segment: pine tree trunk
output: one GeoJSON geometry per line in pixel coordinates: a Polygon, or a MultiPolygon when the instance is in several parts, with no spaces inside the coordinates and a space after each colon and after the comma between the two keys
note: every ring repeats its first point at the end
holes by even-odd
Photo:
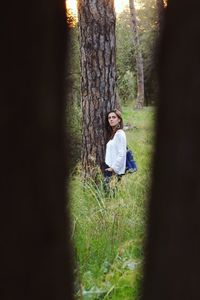
{"type": "Polygon", "coordinates": [[[104,160],[106,139],[105,122],[107,112],[114,108],[116,105],[116,73],[115,24],[114,1],[102,0],[97,0],[96,2],[87,0],[79,0],[78,4],[80,40],[81,64],[81,84],[82,106],[82,137],[82,157],[83,169],[86,175],[93,176],[93,171],[97,165],[100,166],[104,160]]]}
{"type": "Polygon", "coordinates": [[[134,0],[129,0],[129,4],[131,19],[131,25],[133,33],[132,35],[133,39],[133,43],[135,48],[136,71],[137,71],[137,98],[135,107],[138,109],[143,108],[144,104],[144,81],[143,64],[143,60],[141,52],[139,48],[140,45],[137,27],[136,11],[135,10],[134,0]]]}

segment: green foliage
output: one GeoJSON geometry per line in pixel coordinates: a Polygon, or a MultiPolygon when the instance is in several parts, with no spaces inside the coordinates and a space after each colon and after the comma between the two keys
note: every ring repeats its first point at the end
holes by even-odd
{"type": "Polygon", "coordinates": [[[76,102],[77,106],[81,107],[80,106],[81,101],[80,92],[80,53],[79,49],[78,32],[78,27],[77,23],[73,23],[75,24],[70,28],[69,33],[69,37],[70,41],[68,51],[70,53],[70,57],[68,65],[66,67],[66,77],[71,83],[70,94],[71,98],[71,102],[76,102]]]}
{"type": "Polygon", "coordinates": [[[67,130],[70,137],[71,145],[70,155],[73,163],[77,163],[80,159],[81,153],[81,105],[80,82],[80,56],[78,38],[78,27],[72,14],[70,16],[70,21],[72,25],[69,30],[69,36],[70,40],[69,47],[70,58],[69,63],[66,67],[66,73],[67,87],[68,87],[67,91],[67,95],[68,103],[66,103],[66,115],[67,119],[66,123],[68,127],[67,130]],[[76,147],[73,146],[76,145],[76,147]]]}
{"type": "Polygon", "coordinates": [[[66,109],[66,119],[67,117],[66,124],[66,130],[69,141],[70,139],[70,144],[68,145],[69,149],[68,151],[71,158],[71,165],[72,169],[80,160],[81,154],[81,111],[78,105],[75,102],[71,102],[67,104],[66,109]]]}
{"type": "Polygon", "coordinates": [[[125,11],[119,15],[117,19],[116,28],[116,41],[117,53],[116,57],[117,71],[117,83],[119,96],[123,103],[126,103],[129,99],[132,100],[136,97],[136,90],[135,63],[133,58],[134,56],[134,51],[131,34],[130,23],[129,11],[125,11]],[[131,79],[129,74],[127,79],[127,73],[133,75],[131,79]],[[132,85],[130,84],[130,80],[132,80],[132,85]]]}
{"type": "Polygon", "coordinates": [[[118,77],[118,88],[120,95],[123,95],[123,103],[126,104],[131,102],[134,103],[134,99],[136,98],[136,80],[135,73],[128,70],[121,76],[123,77],[118,77]]]}
{"type": "Polygon", "coordinates": [[[124,122],[129,125],[126,133],[129,146],[134,152],[138,167],[138,173],[124,175],[122,179],[118,184],[116,194],[106,194],[103,187],[103,182],[97,185],[92,179],[85,182],[81,180],[79,165],[76,171],[71,177],[71,200],[72,226],[72,238],[74,242],[77,263],[76,272],[77,276],[76,299],[85,299],[140,300],[140,288],[142,277],[142,269],[144,254],[143,248],[145,236],[146,216],[149,192],[149,187],[151,175],[151,159],[154,137],[153,138],[154,110],[151,108],[145,108],[141,111],[135,111],[126,106],[123,109],[124,122]]]}
{"type": "MultiPolygon", "coordinates": [[[[140,42],[140,49],[142,53],[144,68],[144,77],[145,91],[146,105],[152,103],[156,101],[158,87],[157,86],[157,82],[155,66],[155,43],[157,36],[157,19],[156,4],[155,0],[138,0],[136,4],[140,4],[139,8],[136,9],[138,25],[138,29],[140,42]]],[[[116,32],[117,52],[117,61],[118,87],[119,95],[123,103],[132,100],[136,97],[136,65],[134,57],[134,48],[132,40],[132,33],[130,25],[130,14],[128,6],[117,18],[116,32]],[[126,77],[127,72],[131,72],[133,75],[133,79],[134,83],[131,88],[126,86],[127,81],[126,77]]]]}
{"type": "Polygon", "coordinates": [[[158,86],[156,74],[156,43],[158,36],[158,29],[157,24],[158,18],[156,4],[156,0],[147,0],[149,1],[140,0],[139,2],[144,4],[137,10],[138,17],[138,21],[140,36],[141,49],[144,63],[144,70],[145,90],[146,104],[153,104],[157,101],[158,93],[158,86]]]}

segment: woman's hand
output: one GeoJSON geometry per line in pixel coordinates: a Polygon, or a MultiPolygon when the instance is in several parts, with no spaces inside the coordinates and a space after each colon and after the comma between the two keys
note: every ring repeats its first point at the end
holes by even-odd
{"type": "Polygon", "coordinates": [[[105,171],[114,172],[114,170],[110,167],[106,169],[105,170],[105,171]]]}

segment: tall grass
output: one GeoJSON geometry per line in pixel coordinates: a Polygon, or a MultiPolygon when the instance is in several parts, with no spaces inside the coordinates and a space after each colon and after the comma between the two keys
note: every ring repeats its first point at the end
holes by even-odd
{"type": "Polygon", "coordinates": [[[138,300],[140,297],[140,285],[142,276],[143,248],[145,235],[146,213],[146,209],[148,200],[151,171],[151,159],[153,148],[153,140],[154,108],[145,108],[142,110],[135,111],[127,107],[123,108],[124,123],[130,125],[126,132],[129,148],[133,150],[138,167],[138,172],[125,175],[119,183],[115,195],[106,195],[102,185],[97,185],[91,180],[86,183],[83,183],[78,171],[71,178],[71,209],[73,221],[72,228],[72,236],[74,243],[76,262],[76,275],[77,279],[76,294],[76,299],[109,299],[118,300],[123,299],[127,300],[131,299],[138,300]]]}

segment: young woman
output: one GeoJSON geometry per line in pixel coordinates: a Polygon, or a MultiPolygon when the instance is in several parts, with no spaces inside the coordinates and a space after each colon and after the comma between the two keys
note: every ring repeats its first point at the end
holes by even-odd
{"type": "Polygon", "coordinates": [[[118,180],[124,173],[125,175],[126,161],[126,154],[127,148],[126,137],[125,133],[123,129],[123,120],[120,111],[116,109],[110,111],[107,116],[107,123],[108,141],[106,147],[106,151],[104,169],[104,175],[106,182],[109,182],[110,177],[114,174],[118,174],[118,180]]]}

